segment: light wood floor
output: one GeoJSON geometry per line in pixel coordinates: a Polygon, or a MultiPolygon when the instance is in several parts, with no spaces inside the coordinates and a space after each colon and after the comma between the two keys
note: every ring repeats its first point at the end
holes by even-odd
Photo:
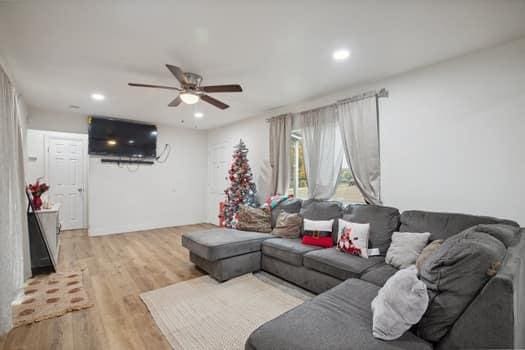
{"type": "Polygon", "coordinates": [[[139,297],[140,293],[203,275],[189,260],[187,250],[181,246],[181,237],[182,233],[214,227],[207,224],[200,224],[97,237],[88,237],[86,231],[65,231],[60,235],[61,244],[58,271],[65,271],[82,268],[87,268],[84,279],[88,292],[95,305],[89,309],[68,313],[60,317],[16,328],[0,339],[0,349],[167,349],[171,348],[159,331],[145,306],[139,297]]]}

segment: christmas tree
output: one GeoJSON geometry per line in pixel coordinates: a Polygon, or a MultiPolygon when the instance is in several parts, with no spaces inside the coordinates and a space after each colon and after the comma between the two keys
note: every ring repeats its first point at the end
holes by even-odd
{"type": "Polygon", "coordinates": [[[225,190],[226,198],[224,205],[223,220],[223,226],[230,228],[235,228],[236,224],[236,214],[239,210],[239,206],[242,204],[254,207],[256,206],[256,200],[255,196],[256,190],[256,186],[253,180],[253,176],[247,157],[248,149],[245,144],[241,139],[238,145],[234,146],[233,159],[228,174],[228,178],[230,182],[230,186],[225,190]]]}

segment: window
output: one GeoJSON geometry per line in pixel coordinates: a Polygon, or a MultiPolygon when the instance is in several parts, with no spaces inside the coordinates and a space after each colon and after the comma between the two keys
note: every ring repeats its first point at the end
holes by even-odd
{"type": "Polygon", "coordinates": [[[293,131],[292,136],[290,152],[290,162],[291,166],[290,177],[290,185],[289,194],[293,194],[295,197],[304,199],[308,198],[308,188],[306,174],[302,141],[302,137],[300,131],[293,131]]]}
{"type": "Polygon", "coordinates": [[[332,199],[345,203],[364,203],[364,200],[356,184],[352,173],[346,160],[346,157],[343,157],[343,161],[340,173],[338,179],[338,183],[336,189],[336,193],[332,199]]]}
{"type": "MultiPolygon", "coordinates": [[[[304,160],[304,156],[301,131],[297,130],[292,132],[292,136],[290,151],[290,162],[291,166],[290,177],[290,187],[288,193],[293,195],[298,198],[304,199],[308,199],[308,185],[304,160]]],[[[364,203],[363,198],[355,183],[353,176],[344,156],[343,158],[343,162],[339,176],[335,194],[332,200],[336,200],[345,203],[364,203]]]]}

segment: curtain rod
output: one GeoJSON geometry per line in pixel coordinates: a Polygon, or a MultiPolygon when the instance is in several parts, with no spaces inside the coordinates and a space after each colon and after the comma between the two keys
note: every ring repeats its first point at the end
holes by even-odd
{"type": "Polygon", "coordinates": [[[388,91],[384,88],[383,88],[378,91],[371,91],[367,92],[344,99],[336,101],[338,103],[353,102],[368,98],[375,97],[380,98],[384,97],[388,97],[389,95],[388,91]]]}
{"type": "MultiPolygon", "coordinates": [[[[389,91],[384,88],[383,88],[378,91],[376,90],[370,91],[360,94],[347,98],[336,101],[336,103],[323,106],[312,109],[313,110],[320,108],[327,107],[331,105],[336,105],[342,103],[354,102],[368,98],[376,97],[379,98],[389,97],[389,91]]],[[[266,122],[270,122],[270,120],[276,117],[266,118],[266,122]]],[[[283,113],[285,114],[280,114],[283,115],[288,113],[283,113]]]]}

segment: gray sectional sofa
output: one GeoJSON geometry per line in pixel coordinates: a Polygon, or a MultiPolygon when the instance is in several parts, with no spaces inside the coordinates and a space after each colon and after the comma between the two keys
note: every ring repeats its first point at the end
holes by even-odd
{"type": "Polygon", "coordinates": [[[519,227],[515,222],[496,218],[461,214],[439,213],[412,210],[401,213],[396,208],[359,204],[343,207],[339,202],[291,199],[282,203],[272,211],[272,220],[274,225],[280,211],[299,212],[307,219],[322,220],[342,218],[349,221],[361,223],[370,223],[370,247],[379,248],[382,255],[366,259],[338,252],[335,248],[322,248],[303,245],[299,239],[283,239],[267,234],[221,229],[185,234],[181,243],[190,250],[190,260],[221,282],[246,273],[263,270],[319,295],[297,307],[266,323],[252,333],[246,343],[246,349],[454,349],[511,348],[525,345],[525,267],[523,261],[525,257],[525,230],[521,229],[517,238],[508,247],[503,265],[474,298],[452,326],[447,334],[435,344],[417,336],[417,325],[400,338],[393,341],[383,341],[372,337],[372,314],[370,303],[379,290],[397,269],[385,263],[384,256],[389,246],[392,233],[396,231],[407,232],[431,232],[431,240],[447,238],[478,224],[504,224],[519,227]]]}

